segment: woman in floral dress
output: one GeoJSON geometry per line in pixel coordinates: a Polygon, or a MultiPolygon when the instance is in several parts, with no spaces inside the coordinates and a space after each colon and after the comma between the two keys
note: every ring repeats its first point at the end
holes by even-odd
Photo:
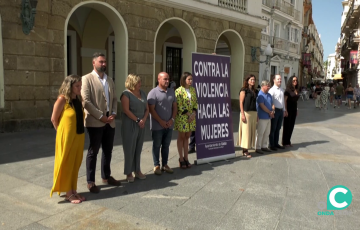
{"type": "Polygon", "coordinates": [[[188,72],[184,72],[180,80],[180,88],[176,89],[175,94],[177,99],[178,111],[175,121],[174,129],[179,131],[177,142],[177,146],[179,155],[179,167],[184,169],[192,167],[188,160],[188,144],[190,135],[192,131],[195,131],[196,126],[196,122],[195,118],[198,104],[195,89],[192,85],[192,75],[188,72]]]}

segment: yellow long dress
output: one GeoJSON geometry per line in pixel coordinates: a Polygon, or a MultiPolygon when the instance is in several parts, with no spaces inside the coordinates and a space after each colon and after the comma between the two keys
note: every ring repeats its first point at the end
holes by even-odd
{"type": "Polygon", "coordinates": [[[70,190],[77,190],[77,181],[79,169],[81,165],[83,157],[83,153],[85,138],[85,133],[81,134],[77,134],[76,129],[76,114],[75,109],[66,103],[63,111],[60,117],[60,121],[57,129],[55,149],[55,158],[54,169],[53,186],[50,193],[50,198],[55,191],[60,195],[61,192],[66,192],[70,190]]]}

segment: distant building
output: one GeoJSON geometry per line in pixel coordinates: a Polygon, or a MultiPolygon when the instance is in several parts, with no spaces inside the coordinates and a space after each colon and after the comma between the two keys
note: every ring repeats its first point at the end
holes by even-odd
{"type": "MultiPolygon", "coordinates": [[[[261,0],[203,0],[199,1],[159,0],[90,0],[84,1],[76,0],[12,1],[1,1],[0,29],[0,131],[15,131],[51,126],[50,118],[54,102],[58,95],[58,90],[65,76],[72,74],[84,75],[92,71],[91,57],[94,52],[106,53],[108,63],[107,74],[115,81],[118,98],[124,89],[124,83],[128,73],[135,73],[141,76],[143,89],[147,92],[155,86],[157,73],[161,71],[167,71],[178,87],[181,73],[185,71],[192,71],[191,56],[193,52],[226,54],[231,56],[231,98],[235,109],[239,107],[238,96],[244,77],[249,74],[259,75],[259,63],[251,61],[251,46],[260,47],[261,31],[268,23],[262,19],[261,0]],[[33,27],[26,31],[27,26],[32,24],[32,17],[35,18],[33,27]],[[36,7],[36,14],[32,14],[33,7],[36,7]],[[22,3],[27,5],[22,9],[22,3]]],[[[299,29],[300,15],[296,13],[296,25],[290,25],[299,29]]],[[[277,9],[278,14],[290,19],[294,18],[277,9]]],[[[283,5],[278,6],[283,10],[283,5]]]]}
{"type": "MultiPolygon", "coordinates": [[[[259,80],[265,79],[269,79],[271,74],[280,74],[283,78],[283,87],[285,87],[286,81],[290,76],[298,74],[299,66],[299,61],[301,58],[300,46],[301,36],[301,32],[303,28],[303,5],[302,1],[296,0],[262,0],[262,18],[267,21],[267,26],[262,30],[261,37],[261,46],[263,51],[269,43],[273,49],[273,54],[269,64],[264,63],[260,64],[259,71],[259,80]]],[[[265,61],[266,57],[265,54],[263,54],[260,59],[265,61]]]]}
{"type": "Polygon", "coordinates": [[[342,74],[344,85],[360,83],[360,77],[359,54],[360,46],[359,48],[360,36],[360,25],[359,21],[360,13],[360,0],[354,0],[350,1],[346,0],[342,2],[343,10],[341,21],[341,36],[337,44],[336,55],[341,66],[342,74]],[[341,61],[339,58],[341,55],[343,58],[341,61]]]}
{"type": "Polygon", "coordinates": [[[325,74],[323,68],[323,59],[324,51],[323,46],[321,40],[321,36],[318,32],[314,21],[312,15],[313,10],[312,7],[312,0],[303,0],[303,9],[304,14],[303,23],[304,27],[302,33],[301,47],[302,57],[299,74],[300,78],[300,85],[305,86],[307,82],[311,82],[315,79],[321,79],[325,82],[324,76],[325,74]]]}
{"type": "Polygon", "coordinates": [[[337,61],[336,57],[336,53],[333,53],[328,56],[327,60],[328,64],[327,62],[326,76],[326,80],[332,80],[332,79],[336,73],[337,74],[341,73],[341,67],[339,61],[337,61]]]}

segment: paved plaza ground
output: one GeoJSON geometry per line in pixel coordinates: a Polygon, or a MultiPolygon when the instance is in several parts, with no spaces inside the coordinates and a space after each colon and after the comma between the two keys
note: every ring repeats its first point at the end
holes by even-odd
{"type": "MultiPolygon", "coordinates": [[[[56,195],[49,197],[52,184],[54,157],[55,133],[53,129],[0,134],[0,229],[189,229],[349,229],[360,229],[360,108],[349,110],[344,106],[335,110],[331,107],[326,111],[320,111],[314,108],[314,101],[299,101],[299,114],[292,139],[293,147],[270,154],[260,155],[253,153],[253,159],[242,158],[240,148],[236,148],[237,157],[230,160],[195,166],[185,170],[179,169],[176,142],[176,132],[174,132],[170,150],[169,165],[174,168],[175,173],[157,176],[152,173],[151,137],[149,129],[146,130],[146,136],[142,154],[142,171],[147,173],[147,179],[143,181],[137,180],[133,183],[123,183],[121,187],[110,187],[101,185],[99,166],[96,175],[97,184],[102,188],[100,194],[90,194],[86,188],[85,160],[79,172],[78,189],[88,200],[78,205],[68,203],[56,195]],[[343,185],[349,188],[353,195],[353,201],[342,215],[324,216],[318,215],[318,211],[326,211],[327,192],[335,185],[343,185]]],[[[123,152],[120,131],[120,123],[118,120],[112,162],[112,174],[115,178],[124,180],[123,169],[123,152]]],[[[237,136],[239,113],[233,113],[234,140],[237,136]]],[[[196,154],[190,154],[191,161],[196,160],[196,154]]],[[[85,149],[89,146],[86,139],[85,149]]],[[[84,160],[87,153],[84,149],[84,160]]]]}

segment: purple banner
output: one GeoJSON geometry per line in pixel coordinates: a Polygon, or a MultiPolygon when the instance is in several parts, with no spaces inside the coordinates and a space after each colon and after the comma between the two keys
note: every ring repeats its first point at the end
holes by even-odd
{"type": "Polygon", "coordinates": [[[192,66],[193,86],[195,87],[198,101],[198,108],[196,120],[196,147],[197,159],[202,159],[221,156],[235,153],[233,137],[232,112],[231,107],[230,78],[230,57],[206,54],[192,53],[192,66]]]}

